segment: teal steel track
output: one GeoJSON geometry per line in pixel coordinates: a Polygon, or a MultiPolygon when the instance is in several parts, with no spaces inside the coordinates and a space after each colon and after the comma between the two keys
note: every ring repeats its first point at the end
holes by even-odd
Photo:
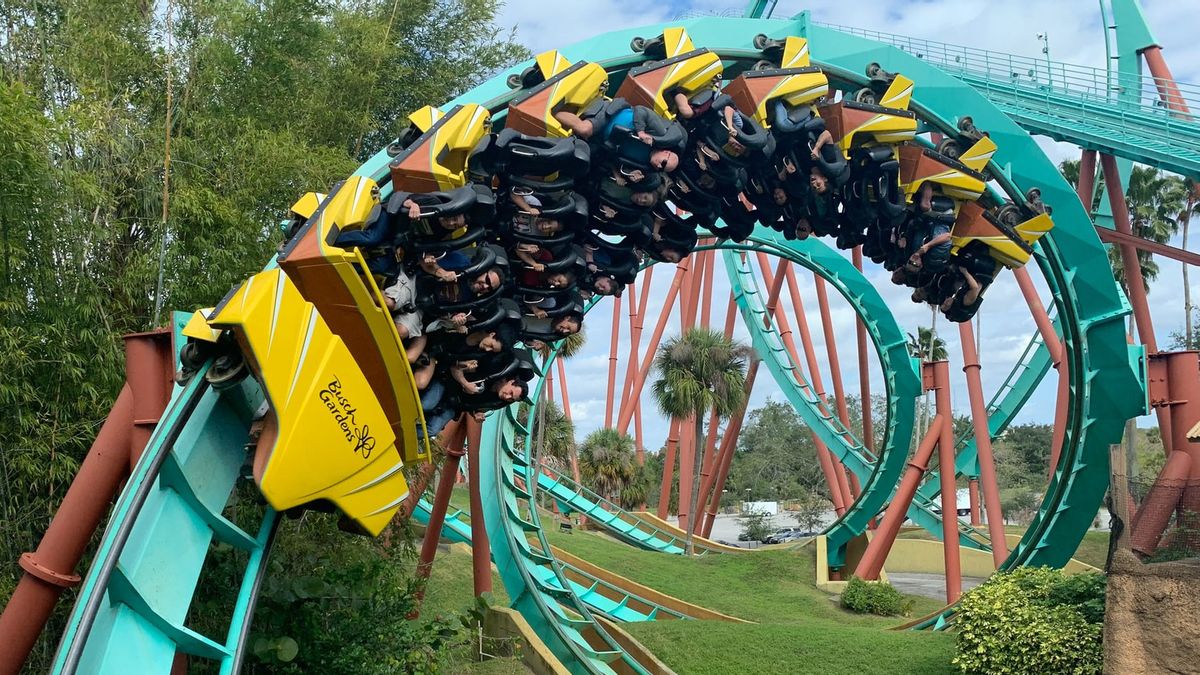
{"type": "MultiPolygon", "coordinates": [[[[591,610],[615,621],[626,623],[658,620],[662,617],[690,620],[690,616],[660,605],[601,579],[580,568],[559,560],[559,565],[573,577],[580,577],[586,580],[586,585],[570,579],[568,583],[570,590],[584,602],[591,610]]],[[[469,514],[460,510],[446,514],[442,530],[442,537],[456,543],[472,544],[470,528],[469,514]]],[[[424,526],[428,525],[432,505],[423,497],[417,504],[412,515],[414,521],[424,526]]],[[[561,588],[558,577],[552,568],[540,566],[533,571],[544,583],[561,588]]]]}
{"type": "MultiPolygon", "coordinates": [[[[912,107],[931,129],[952,134],[958,119],[967,114],[998,143],[991,170],[1003,191],[1014,198],[1036,186],[1053,209],[1056,227],[1041,243],[1037,260],[1053,294],[1070,373],[1070,401],[1060,462],[1035,520],[1003,565],[1062,565],[1067,561],[1093,518],[1107,485],[1107,447],[1119,437],[1125,420],[1141,411],[1137,397],[1111,395],[1142,388],[1138,349],[1126,345],[1123,321],[1129,312],[1109,271],[1103,247],[1075,194],[1029,136],[1032,131],[1193,176],[1200,175],[1200,133],[1193,124],[1152,108],[1116,107],[1064,80],[1060,87],[1052,65],[1043,84],[1005,81],[988,67],[955,68],[893,46],[891,36],[866,37],[811,23],[805,14],[789,20],[703,18],[608,33],[564,49],[567,58],[599,62],[617,78],[644,58],[627,50],[631,37],[656,35],[669,25],[684,25],[696,43],[714,50],[733,68],[760,58],[751,45],[755,34],[807,36],[816,65],[827,71],[834,85],[848,89],[864,85],[863,66],[874,61],[917,82],[912,107]]],[[[221,510],[239,475],[251,417],[262,395],[249,383],[217,393],[197,379],[177,392],[117,504],[93,566],[85,580],[54,665],[54,672],[167,672],[176,650],[217,661],[222,673],[236,670],[275,518],[268,510],[255,534],[224,520],[221,510]],[[201,635],[183,625],[209,543],[215,539],[247,550],[250,558],[227,635],[218,640],[201,635]]],[[[488,418],[481,455],[481,490],[494,558],[514,604],[572,672],[646,672],[597,624],[551,552],[527,490],[529,468],[514,442],[517,426],[511,410],[488,418]]],[[[1048,368],[1044,347],[1033,344],[994,402],[988,426],[1000,432],[1048,368]]],[[[881,489],[865,490],[879,505],[858,504],[831,532],[860,533],[866,516],[885,501],[905,453],[882,449],[871,474],[881,489]]],[[[512,96],[504,78],[529,64],[520,64],[450,102],[479,102],[499,112],[512,96]]],[[[382,150],[356,172],[382,178],[388,156],[382,150]]],[[[974,462],[968,445],[955,468],[971,474],[974,462]]],[[[754,239],[752,246],[787,255],[766,236],[754,239]]],[[[892,343],[873,331],[877,349],[893,350],[892,343]]],[[[888,426],[910,425],[911,401],[906,420],[891,418],[888,426]]],[[[894,359],[902,379],[912,370],[894,359]]],[[[843,457],[853,468],[856,456],[848,450],[843,457]]]]}

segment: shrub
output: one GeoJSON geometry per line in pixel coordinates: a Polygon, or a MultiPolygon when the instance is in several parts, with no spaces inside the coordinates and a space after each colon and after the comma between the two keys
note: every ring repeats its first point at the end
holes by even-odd
{"type": "Polygon", "coordinates": [[[848,610],[858,613],[867,613],[882,616],[895,616],[907,614],[913,603],[887,582],[871,582],[852,576],[841,596],[841,605],[848,610]]]}
{"type": "Polygon", "coordinates": [[[1067,577],[1060,571],[1047,568],[1021,568],[1011,572],[998,573],[981,586],[963,595],[955,620],[957,632],[957,653],[954,662],[962,672],[995,675],[1025,673],[1068,673],[1083,675],[1102,672],[1103,658],[1101,643],[1105,578],[1097,573],[1067,577]]]}
{"type": "Polygon", "coordinates": [[[775,531],[770,522],[770,514],[755,511],[751,511],[739,515],[738,519],[741,526],[740,535],[740,539],[751,541],[762,541],[775,531]]]}

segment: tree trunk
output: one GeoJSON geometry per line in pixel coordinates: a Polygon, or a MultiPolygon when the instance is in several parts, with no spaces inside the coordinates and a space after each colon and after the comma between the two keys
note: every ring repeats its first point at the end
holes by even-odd
{"type": "Polygon", "coordinates": [[[695,431],[693,440],[695,445],[693,464],[693,479],[691,487],[691,513],[688,523],[685,550],[686,555],[694,556],[694,544],[693,540],[696,524],[699,520],[698,516],[701,510],[698,503],[699,484],[703,454],[704,441],[703,430],[703,410],[695,415],[695,431]]]}

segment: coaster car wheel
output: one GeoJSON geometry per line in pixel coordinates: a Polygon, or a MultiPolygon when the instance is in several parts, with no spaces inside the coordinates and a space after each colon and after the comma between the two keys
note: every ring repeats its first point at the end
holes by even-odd
{"type": "Polygon", "coordinates": [[[645,47],[646,41],[643,37],[638,36],[633,38],[630,42],[630,49],[634,52],[639,53],[644,51],[645,47]]]}
{"type": "Polygon", "coordinates": [[[860,103],[871,105],[876,105],[878,101],[878,98],[875,92],[868,87],[864,87],[855,91],[852,97],[853,101],[860,103]]]}
{"type": "Polygon", "coordinates": [[[874,78],[879,76],[885,72],[877,62],[871,62],[866,66],[865,71],[866,76],[870,78],[874,78]]]}
{"type": "Polygon", "coordinates": [[[937,145],[935,149],[938,153],[953,159],[957,159],[961,154],[961,146],[956,139],[948,138],[943,138],[937,145]]]}
{"type": "Polygon", "coordinates": [[[753,43],[754,48],[758,50],[764,50],[771,41],[767,35],[761,33],[754,36],[753,43]]]}

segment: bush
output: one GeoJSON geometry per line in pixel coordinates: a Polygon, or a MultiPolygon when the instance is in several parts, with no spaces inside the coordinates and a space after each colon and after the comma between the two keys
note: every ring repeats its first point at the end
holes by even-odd
{"type": "Polygon", "coordinates": [[[841,596],[841,606],[856,613],[873,614],[881,616],[897,616],[907,614],[911,607],[912,602],[887,582],[871,582],[852,576],[841,596]]]}
{"type": "Polygon", "coordinates": [[[761,541],[765,539],[775,531],[770,523],[771,515],[763,512],[751,511],[742,514],[737,517],[741,527],[739,539],[743,541],[761,541]]]}
{"type": "Polygon", "coordinates": [[[1021,568],[1011,572],[998,573],[982,585],[962,596],[955,622],[957,633],[957,655],[953,661],[963,672],[995,675],[1025,673],[1070,673],[1080,675],[1102,673],[1103,657],[1101,641],[1104,606],[1105,578],[1100,574],[1065,575],[1060,571],[1047,568],[1021,568]]]}

